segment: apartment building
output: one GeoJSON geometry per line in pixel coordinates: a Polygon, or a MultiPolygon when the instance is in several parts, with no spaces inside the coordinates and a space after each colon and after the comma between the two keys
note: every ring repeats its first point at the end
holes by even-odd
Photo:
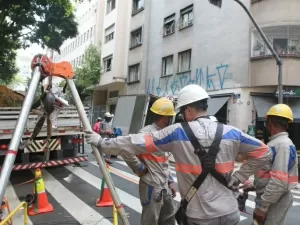
{"type": "MultiPolygon", "coordinates": [[[[194,83],[200,85],[208,91],[210,96],[208,113],[216,116],[222,122],[236,126],[246,132],[254,127],[258,136],[262,130],[264,114],[269,107],[277,102],[277,67],[275,61],[259,36],[244,10],[234,1],[224,1],[221,9],[212,5],[207,1],[185,0],[177,1],[165,0],[161,1],[145,0],[132,0],[133,5],[130,26],[130,44],[128,58],[127,94],[146,93],[158,96],[177,95],[180,89],[189,84],[194,83]]],[[[283,81],[285,93],[284,101],[293,108],[296,120],[300,119],[299,98],[300,94],[298,72],[300,68],[300,19],[298,11],[300,4],[299,0],[244,0],[245,4],[252,12],[283,61],[283,81]]],[[[298,126],[291,125],[294,134],[298,126]]]]}
{"type": "Polygon", "coordinates": [[[87,47],[91,44],[99,45],[102,35],[102,21],[101,21],[103,13],[102,11],[101,2],[105,0],[93,0],[89,1],[84,1],[75,5],[76,9],[75,15],[77,21],[79,25],[78,28],[79,34],[74,38],[68,40],[64,42],[60,49],[61,50],[61,54],[56,53],[54,56],[54,60],[57,61],[65,60],[70,62],[75,69],[77,67],[83,64],[84,58],[84,53],[87,47]]]}
{"type": "MultiPolygon", "coordinates": [[[[124,94],[124,90],[127,73],[127,63],[129,35],[128,33],[129,29],[131,7],[130,0],[106,0],[102,2],[104,6],[103,21],[103,29],[101,43],[102,71],[100,77],[100,82],[94,88],[93,98],[98,100],[94,102],[94,107],[98,105],[106,105],[106,110],[113,114],[115,112],[117,97],[120,95],[124,94]]],[[[95,113],[101,115],[97,111],[96,107],[95,109],[95,113]]]]}

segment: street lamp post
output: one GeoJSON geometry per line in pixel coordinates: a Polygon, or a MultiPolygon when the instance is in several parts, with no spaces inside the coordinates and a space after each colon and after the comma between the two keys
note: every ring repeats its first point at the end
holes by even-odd
{"type": "MultiPolygon", "coordinates": [[[[283,103],[283,94],[282,75],[282,67],[283,63],[276,52],[264,33],[260,27],[257,23],[252,15],[245,5],[239,0],[233,0],[236,2],[243,8],[248,15],[251,20],[258,31],[260,35],[264,41],[268,48],[271,52],[276,61],[278,68],[278,104],[283,103]]],[[[222,7],[222,0],[208,0],[210,3],[220,8],[222,7]]]]}

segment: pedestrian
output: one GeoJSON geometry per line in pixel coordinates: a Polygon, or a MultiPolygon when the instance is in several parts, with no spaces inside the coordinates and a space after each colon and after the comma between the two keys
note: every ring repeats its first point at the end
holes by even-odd
{"type": "MultiPolygon", "coordinates": [[[[106,112],[104,115],[104,120],[101,124],[101,128],[100,135],[105,138],[105,137],[109,137],[113,136],[113,126],[112,122],[113,118],[113,114],[110,114],[110,112],[106,112]]],[[[105,162],[109,164],[110,165],[114,163],[110,160],[111,158],[111,154],[105,154],[104,159],[105,157],[105,162]]]]}
{"type": "Polygon", "coordinates": [[[178,181],[179,190],[182,197],[181,206],[176,214],[176,219],[179,224],[200,225],[204,224],[211,225],[234,225],[238,224],[240,217],[237,200],[233,190],[237,190],[239,184],[245,181],[267,162],[271,157],[271,152],[267,146],[257,139],[244,133],[240,130],[232,126],[221,124],[210,120],[206,115],[207,105],[209,97],[206,91],[198,85],[193,84],[186,86],[179,91],[176,109],[181,111],[185,123],[177,123],[160,130],[146,134],[142,133],[110,139],[103,139],[97,134],[90,131],[85,131],[87,142],[95,146],[105,152],[117,155],[139,154],[159,152],[172,152],[176,163],[175,167],[178,181]],[[247,153],[250,158],[240,169],[232,174],[234,166],[234,160],[239,152],[243,153],[247,153]]]}
{"type": "MultiPolygon", "coordinates": [[[[173,185],[174,180],[170,171],[168,157],[165,152],[154,152],[150,153],[141,154],[137,156],[133,154],[129,156],[123,156],[124,160],[131,169],[140,177],[139,186],[139,193],[142,206],[141,225],[174,225],[175,223],[174,208],[172,199],[177,195],[173,185]]],[[[148,133],[160,130],[168,126],[172,121],[173,116],[176,115],[172,101],[163,97],[155,101],[150,109],[153,114],[154,112],[154,123],[145,127],[138,132],[140,133],[148,133]]]]}
{"type": "Polygon", "coordinates": [[[101,122],[102,118],[100,117],[98,117],[95,124],[93,126],[93,131],[99,134],[100,134],[101,130],[101,122]]]}
{"type": "Polygon", "coordinates": [[[269,141],[267,144],[272,150],[272,159],[262,168],[255,174],[254,184],[249,183],[240,187],[244,189],[244,192],[256,191],[256,207],[254,211],[253,217],[259,224],[270,225],[284,225],[285,218],[289,209],[292,205],[293,201],[293,196],[290,190],[298,184],[298,160],[295,146],[289,137],[287,132],[288,124],[293,121],[293,113],[289,106],[282,104],[277,104],[269,109],[266,115],[266,129],[270,136],[269,141]]]}

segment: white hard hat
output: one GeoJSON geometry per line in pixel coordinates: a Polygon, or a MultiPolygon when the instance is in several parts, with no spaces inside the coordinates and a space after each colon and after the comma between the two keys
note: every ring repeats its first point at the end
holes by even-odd
{"type": "Polygon", "coordinates": [[[181,89],[178,95],[176,110],[179,110],[181,107],[201,100],[208,99],[210,98],[208,94],[201,86],[194,84],[190,84],[181,89]]]}
{"type": "Polygon", "coordinates": [[[210,117],[208,118],[214,122],[218,122],[217,118],[214,116],[208,116],[210,117]]]}
{"type": "Polygon", "coordinates": [[[103,115],[106,117],[112,117],[112,115],[108,112],[107,112],[103,115]]]}

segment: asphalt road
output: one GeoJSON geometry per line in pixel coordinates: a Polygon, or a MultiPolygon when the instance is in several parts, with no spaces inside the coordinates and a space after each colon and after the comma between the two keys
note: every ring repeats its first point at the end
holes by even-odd
{"type": "MultiPolygon", "coordinates": [[[[102,176],[93,156],[89,153],[89,162],[82,163],[80,167],[71,166],[55,168],[43,169],[42,173],[49,202],[53,205],[54,210],[53,212],[30,217],[29,225],[46,225],[50,224],[69,225],[75,225],[79,224],[88,225],[112,225],[112,210],[110,207],[104,208],[96,207],[95,203],[100,193],[101,180],[102,176]]],[[[115,161],[111,168],[111,175],[126,211],[129,215],[129,220],[131,225],[140,225],[141,206],[138,196],[138,179],[121,159],[112,159],[115,161]]],[[[29,171],[21,171],[19,172],[13,172],[5,196],[8,198],[11,209],[15,208],[26,194],[31,193],[33,188],[32,183],[20,184],[33,179],[33,174],[29,171]]],[[[286,221],[286,225],[292,225],[299,224],[300,200],[300,191],[293,191],[294,199],[294,205],[289,211],[288,216],[286,221]]],[[[242,213],[240,225],[250,225],[252,216],[248,214],[242,213]]],[[[254,208],[254,195],[250,195],[247,205],[247,212],[251,214],[254,208]]],[[[18,225],[23,223],[21,210],[14,218],[14,224],[18,225]]],[[[174,202],[180,202],[180,196],[178,192],[174,202]]],[[[172,173],[176,176],[174,166],[171,166],[172,173]]],[[[85,152],[92,152],[88,146],[85,152]]],[[[122,224],[120,218],[118,224],[122,224]]]]}

